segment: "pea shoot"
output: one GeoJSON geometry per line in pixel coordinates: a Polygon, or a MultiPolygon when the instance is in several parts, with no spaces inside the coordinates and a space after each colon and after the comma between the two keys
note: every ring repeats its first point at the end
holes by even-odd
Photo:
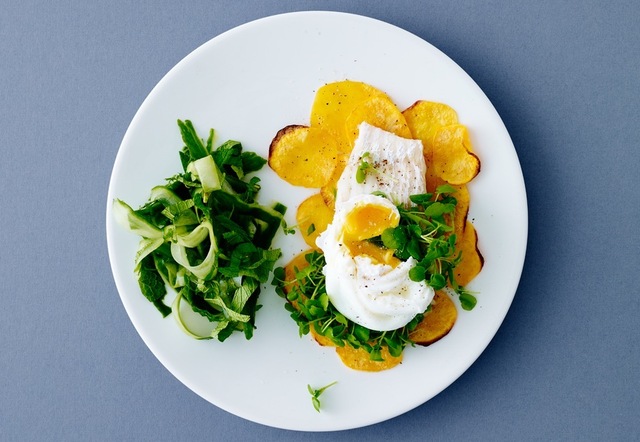
{"type": "Polygon", "coordinates": [[[329,388],[338,383],[335,381],[318,389],[313,389],[308,383],[307,388],[311,395],[311,399],[314,409],[318,412],[320,412],[321,405],[319,397],[325,391],[329,388]]]}
{"type": "Polygon", "coordinates": [[[294,235],[296,232],[296,227],[298,226],[289,226],[283,217],[281,221],[281,226],[284,234],[287,235],[294,235]]]}
{"type": "Polygon", "coordinates": [[[370,154],[369,152],[364,152],[360,158],[360,162],[356,170],[355,179],[358,184],[363,184],[366,178],[369,173],[375,173],[385,177],[388,181],[397,181],[397,179],[382,172],[375,167],[375,163],[369,162],[370,154]]]}
{"type": "Polygon", "coordinates": [[[358,184],[362,184],[365,180],[368,172],[375,170],[372,164],[366,160],[370,157],[370,152],[364,152],[360,158],[360,162],[356,171],[355,179],[358,184]]]}

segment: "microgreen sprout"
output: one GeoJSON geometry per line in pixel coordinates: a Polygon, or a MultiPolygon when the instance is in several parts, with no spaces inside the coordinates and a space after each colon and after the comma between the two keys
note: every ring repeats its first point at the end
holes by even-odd
{"type": "Polygon", "coordinates": [[[284,234],[287,235],[294,235],[296,231],[296,225],[292,226],[288,226],[288,225],[284,218],[282,218],[281,223],[282,229],[284,234]]]}
{"type": "Polygon", "coordinates": [[[463,287],[458,287],[455,291],[458,293],[461,305],[463,309],[468,311],[473,309],[477,305],[477,300],[474,295],[478,293],[470,291],[463,287]]]}
{"type": "Polygon", "coordinates": [[[355,178],[357,183],[361,184],[365,181],[367,172],[374,170],[374,166],[366,160],[370,157],[370,152],[364,152],[360,158],[360,163],[357,169],[355,178]]]}
{"type": "Polygon", "coordinates": [[[320,412],[321,405],[319,397],[325,391],[329,388],[338,383],[335,381],[318,389],[313,389],[310,385],[306,385],[308,390],[311,395],[311,399],[313,406],[316,411],[320,412]]]}
{"type": "Polygon", "coordinates": [[[368,152],[364,152],[360,158],[360,162],[356,171],[355,179],[358,184],[364,183],[368,174],[373,173],[378,174],[383,177],[390,182],[398,182],[397,178],[394,177],[379,170],[375,167],[375,163],[371,162],[370,161],[371,154],[368,152]]]}

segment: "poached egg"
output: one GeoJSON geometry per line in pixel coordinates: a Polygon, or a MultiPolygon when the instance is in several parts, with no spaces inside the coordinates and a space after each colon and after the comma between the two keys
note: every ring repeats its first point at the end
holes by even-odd
{"type": "Polygon", "coordinates": [[[426,193],[425,176],[426,171],[422,143],[418,140],[406,139],[365,123],[359,126],[359,134],[344,170],[338,182],[333,221],[318,238],[316,243],[323,251],[326,262],[323,272],[325,276],[327,293],[334,306],[348,319],[371,330],[388,331],[403,327],[417,315],[426,311],[434,296],[434,290],[423,281],[414,283],[409,277],[409,272],[416,264],[414,257],[402,262],[393,255],[393,251],[377,245],[367,240],[382,234],[385,229],[399,226],[400,215],[396,206],[410,206],[409,195],[426,193]],[[363,180],[356,180],[358,169],[362,167],[363,161],[370,163],[363,180]]]}

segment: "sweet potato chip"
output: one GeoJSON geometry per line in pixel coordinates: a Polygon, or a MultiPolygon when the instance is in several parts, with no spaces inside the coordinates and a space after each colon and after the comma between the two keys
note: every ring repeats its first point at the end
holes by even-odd
{"type": "MultiPolygon", "coordinates": [[[[288,263],[284,266],[285,274],[285,282],[296,282],[296,272],[305,268],[308,267],[309,264],[306,259],[306,255],[314,251],[313,249],[309,249],[298,254],[288,263]]],[[[287,294],[290,290],[290,286],[285,286],[284,289],[287,294]]]]}
{"type": "Polygon", "coordinates": [[[453,327],[457,319],[457,310],[455,305],[448,295],[441,291],[437,291],[431,305],[431,309],[410,335],[410,337],[416,344],[427,346],[437,341],[448,334],[453,327]]]}
{"type": "Polygon", "coordinates": [[[335,202],[337,191],[337,181],[331,181],[320,189],[320,193],[325,203],[330,209],[335,210],[335,202]]]}
{"type": "Polygon", "coordinates": [[[346,119],[345,124],[346,135],[351,149],[358,136],[358,127],[362,122],[366,122],[371,125],[405,138],[412,138],[411,131],[403,115],[391,99],[385,96],[377,96],[367,99],[356,106],[346,119]]]}
{"type": "Polygon", "coordinates": [[[472,152],[471,143],[466,126],[459,124],[445,126],[438,129],[433,136],[432,155],[432,167],[435,174],[451,184],[465,184],[472,180],[480,171],[480,162],[477,156],[472,152]]]}
{"type": "Polygon", "coordinates": [[[387,97],[385,93],[367,84],[360,82],[346,80],[327,84],[318,89],[312,107],[310,119],[310,123],[312,127],[321,127],[332,135],[336,141],[337,146],[340,151],[346,152],[350,152],[352,148],[349,144],[349,140],[345,131],[345,122],[348,117],[356,106],[362,102],[372,97],[379,96],[387,97]]]}
{"type": "Polygon", "coordinates": [[[310,327],[310,333],[315,341],[320,345],[323,346],[335,346],[335,345],[331,339],[318,333],[313,327],[310,327]]]}
{"type": "Polygon", "coordinates": [[[438,176],[433,172],[432,162],[425,157],[425,162],[427,167],[426,180],[426,186],[427,192],[434,193],[439,185],[447,184],[445,180],[438,176]]]}
{"type": "Polygon", "coordinates": [[[462,236],[467,222],[467,217],[470,205],[470,195],[466,185],[462,185],[458,186],[453,186],[457,189],[453,195],[457,201],[453,222],[454,231],[457,237],[462,236]]]}
{"type": "Polygon", "coordinates": [[[361,348],[355,349],[349,345],[346,345],[342,347],[336,347],[336,351],[341,360],[346,366],[355,370],[373,372],[386,370],[392,368],[401,363],[403,358],[402,355],[395,357],[389,354],[387,347],[382,347],[381,356],[384,361],[377,361],[371,360],[370,355],[367,351],[361,348]]]}
{"type": "MultiPolygon", "coordinates": [[[[312,250],[307,250],[295,256],[289,263],[284,266],[285,274],[284,278],[286,282],[283,288],[284,291],[287,295],[297,283],[296,276],[297,272],[306,268],[309,264],[305,258],[307,254],[312,252],[312,250]]],[[[294,308],[298,309],[296,301],[292,301],[291,303],[294,308]]]]}
{"type": "Polygon", "coordinates": [[[458,123],[458,117],[456,111],[448,105],[441,103],[419,100],[402,112],[411,131],[414,138],[422,140],[426,151],[431,152],[431,143],[436,130],[443,126],[447,126],[458,123]]]}
{"type": "Polygon", "coordinates": [[[429,192],[433,192],[437,186],[449,181],[442,178],[447,175],[434,168],[434,161],[433,157],[434,147],[434,137],[437,131],[444,127],[458,124],[458,119],[457,112],[452,108],[446,104],[435,102],[420,100],[402,112],[414,138],[422,140],[427,171],[427,188],[429,192]]]}
{"type": "Polygon", "coordinates": [[[322,195],[319,193],[311,196],[304,200],[298,208],[296,216],[297,224],[304,240],[311,247],[316,247],[315,241],[319,234],[323,232],[331,222],[334,214],[333,210],[326,205],[322,195]]]}
{"type": "Polygon", "coordinates": [[[268,162],[270,167],[283,179],[292,185],[315,188],[324,187],[332,176],[337,163],[337,146],[331,134],[319,127],[309,127],[298,125],[291,125],[279,130],[270,145],[268,162]]]}
{"type": "Polygon", "coordinates": [[[348,154],[342,152],[338,152],[337,159],[337,163],[336,167],[332,176],[326,184],[322,186],[320,192],[326,204],[330,209],[334,210],[337,190],[337,183],[343,172],[346,166],[349,156],[348,154]]]}
{"type": "Polygon", "coordinates": [[[462,260],[455,269],[455,279],[457,283],[462,286],[466,286],[470,282],[480,273],[484,263],[484,259],[478,248],[478,239],[476,230],[471,222],[467,220],[462,236],[457,236],[456,249],[462,252],[462,260]]]}

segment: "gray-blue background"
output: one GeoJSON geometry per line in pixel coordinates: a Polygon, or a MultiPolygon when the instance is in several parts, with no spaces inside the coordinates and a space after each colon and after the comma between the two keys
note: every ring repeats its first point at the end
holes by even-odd
{"type": "Polygon", "coordinates": [[[628,440],[640,438],[640,317],[638,278],[640,267],[640,6],[634,1],[312,1],[175,2],[171,1],[3,1],[0,10],[0,303],[0,440],[348,440],[364,438],[372,440],[522,440],[628,440]],[[428,403],[392,421],[348,432],[320,434],[286,432],[245,421],[206,403],[172,377],[151,354],[132,327],[116,292],[107,258],[104,219],[108,181],[119,144],[137,108],[162,76],[193,49],[220,33],[242,23],[275,13],[307,9],[341,10],[371,16],[405,28],[435,45],[465,69],[486,93],[507,125],[521,161],[529,196],[530,228],[528,252],[520,287],[502,328],[482,356],[458,381],[428,403]]]}

